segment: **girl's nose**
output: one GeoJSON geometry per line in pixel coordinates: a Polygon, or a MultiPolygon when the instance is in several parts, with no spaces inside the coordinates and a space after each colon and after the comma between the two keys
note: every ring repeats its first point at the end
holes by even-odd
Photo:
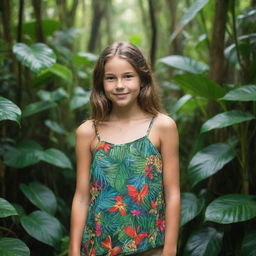
{"type": "Polygon", "coordinates": [[[117,79],[117,82],[116,87],[119,88],[123,88],[124,86],[122,79],[117,79]]]}

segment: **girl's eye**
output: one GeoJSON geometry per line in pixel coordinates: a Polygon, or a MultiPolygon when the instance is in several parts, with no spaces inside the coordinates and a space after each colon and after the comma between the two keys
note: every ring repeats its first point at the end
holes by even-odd
{"type": "Polygon", "coordinates": [[[134,76],[130,74],[128,74],[124,76],[126,77],[124,78],[130,79],[134,76]]]}
{"type": "Polygon", "coordinates": [[[114,78],[113,76],[109,76],[105,78],[107,81],[111,81],[115,79],[114,78]]]}

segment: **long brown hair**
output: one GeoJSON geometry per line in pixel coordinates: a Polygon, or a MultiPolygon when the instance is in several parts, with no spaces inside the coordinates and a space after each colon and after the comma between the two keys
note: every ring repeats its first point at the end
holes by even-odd
{"type": "Polygon", "coordinates": [[[144,111],[153,115],[157,115],[157,112],[162,112],[163,110],[160,100],[159,93],[154,80],[151,68],[144,57],[142,53],[136,46],[131,43],[125,42],[115,42],[104,49],[99,57],[94,69],[93,74],[93,86],[90,98],[90,101],[92,109],[92,113],[91,118],[98,121],[103,120],[109,115],[112,109],[112,104],[110,100],[106,96],[104,90],[103,83],[104,71],[106,62],[113,57],[117,56],[126,60],[132,65],[138,74],[140,78],[141,83],[141,87],[140,92],[138,96],[138,104],[144,111]]]}

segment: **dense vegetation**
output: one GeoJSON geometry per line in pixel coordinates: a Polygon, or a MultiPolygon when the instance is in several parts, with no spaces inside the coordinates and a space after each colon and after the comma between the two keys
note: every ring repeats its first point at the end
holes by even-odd
{"type": "Polygon", "coordinates": [[[90,107],[88,103],[91,85],[91,72],[98,54],[106,45],[116,40],[127,40],[139,46],[151,61],[161,92],[163,104],[168,114],[176,120],[179,129],[182,201],[182,213],[178,256],[256,256],[256,170],[255,166],[256,140],[256,0],[188,0],[184,1],[172,0],[90,0],[33,0],[29,1],[1,0],[0,5],[1,24],[0,29],[0,122],[1,135],[0,152],[1,156],[0,179],[0,256],[52,255],[65,256],[67,252],[71,201],[74,192],[76,167],[74,146],[75,142],[75,128],[90,115],[90,107]]]}

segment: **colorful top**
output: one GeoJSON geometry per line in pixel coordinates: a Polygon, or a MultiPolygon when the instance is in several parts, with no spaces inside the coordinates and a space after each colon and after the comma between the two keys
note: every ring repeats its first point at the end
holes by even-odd
{"type": "Polygon", "coordinates": [[[102,256],[129,255],[151,249],[160,246],[164,244],[165,221],[165,206],[163,186],[162,165],[162,159],[160,153],[149,139],[148,136],[154,117],[153,117],[149,125],[145,136],[130,142],[121,144],[114,144],[101,140],[94,121],[94,126],[98,141],[94,151],[90,171],[90,201],[87,219],[82,238],[81,253],[82,256],[102,256]]]}

